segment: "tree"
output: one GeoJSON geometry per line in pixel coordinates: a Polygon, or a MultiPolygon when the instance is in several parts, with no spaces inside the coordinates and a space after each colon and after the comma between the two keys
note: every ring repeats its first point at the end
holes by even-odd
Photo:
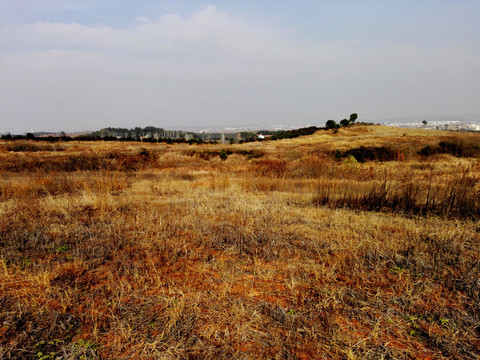
{"type": "Polygon", "coordinates": [[[337,129],[341,126],[338,124],[333,120],[328,120],[326,123],[326,128],[329,129],[337,129]]]}
{"type": "Polygon", "coordinates": [[[358,114],[357,113],[352,113],[350,116],[350,120],[348,121],[352,124],[354,124],[358,117],[358,114]]]}
{"type": "Polygon", "coordinates": [[[426,127],[428,123],[426,120],[424,120],[422,121],[423,127],[426,127]]]}
{"type": "Polygon", "coordinates": [[[342,126],[346,126],[350,125],[351,122],[349,120],[345,119],[344,119],[340,121],[340,125],[342,126]]]}

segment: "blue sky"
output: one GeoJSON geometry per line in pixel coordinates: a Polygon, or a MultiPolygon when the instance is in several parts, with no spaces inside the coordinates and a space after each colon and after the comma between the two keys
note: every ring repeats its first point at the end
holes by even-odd
{"type": "Polygon", "coordinates": [[[395,118],[421,119],[448,116],[453,118],[480,114],[480,0],[434,1],[323,0],[319,1],[216,1],[0,0],[0,132],[51,131],[93,130],[109,126],[133,127],[150,125],[168,128],[286,124],[308,124],[323,125],[327,119],[341,119],[353,112],[359,113],[359,120],[380,121],[395,118]]]}

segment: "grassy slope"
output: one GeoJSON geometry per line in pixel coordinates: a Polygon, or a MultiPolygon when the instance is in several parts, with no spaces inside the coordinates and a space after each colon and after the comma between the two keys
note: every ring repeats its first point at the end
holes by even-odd
{"type": "Polygon", "coordinates": [[[473,359],[480,356],[480,265],[480,228],[475,219],[455,211],[463,202],[477,207],[480,169],[478,158],[460,158],[442,154],[427,159],[415,155],[422,146],[456,138],[480,144],[478,135],[419,130],[355,126],[335,133],[323,132],[297,139],[226,146],[201,146],[122,143],[68,143],[59,148],[24,153],[7,151],[8,144],[0,144],[0,296],[0,358],[35,359],[46,358],[180,358],[297,359],[462,358],[473,359]],[[392,146],[404,155],[401,161],[354,163],[334,160],[331,155],[336,149],[342,151],[361,146],[392,146]],[[402,203],[368,209],[359,199],[373,192],[376,183],[388,185],[387,197],[402,196],[413,204],[423,204],[429,196],[451,206],[447,211],[438,204],[424,215],[402,203]],[[213,152],[228,147],[233,153],[223,162],[213,152]],[[264,156],[251,159],[240,150],[256,150],[264,156]],[[453,201],[446,196],[454,191],[468,194],[453,201]],[[419,185],[410,194],[408,184],[419,185]],[[149,155],[140,155],[144,146],[149,155]]]}

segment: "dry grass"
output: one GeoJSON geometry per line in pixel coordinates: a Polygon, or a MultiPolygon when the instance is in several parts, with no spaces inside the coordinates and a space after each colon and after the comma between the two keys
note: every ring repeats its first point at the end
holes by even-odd
{"type": "Polygon", "coordinates": [[[427,158],[416,154],[423,146],[454,138],[478,144],[478,135],[359,126],[292,140],[225,146],[203,146],[115,143],[65,143],[56,151],[8,151],[9,144],[0,144],[0,314],[0,358],[9,359],[231,359],[475,359],[480,357],[480,238],[479,215],[480,167],[478,158],[439,154],[427,158]],[[359,163],[334,157],[335,150],[345,151],[363,146],[390,146],[406,155],[397,161],[359,163]],[[219,156],[224,148],[226,161],[219,156]]]}

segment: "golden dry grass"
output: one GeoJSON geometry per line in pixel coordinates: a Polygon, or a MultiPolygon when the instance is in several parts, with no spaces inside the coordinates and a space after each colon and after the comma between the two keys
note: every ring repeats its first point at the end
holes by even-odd
{"type": "Polygon", "coordinates": [[[172,145],[129,143],[61,143],[61,148],[21,152],[8,151],[11,142],[0,145],[0,358],[9,359],[427,359],[477,359],[480,355],[480,293],[479,158],[440,154],[426,158],[416,154],[423,146],[453,139],[479,144],[479,135],[417,130],[357,126],[334,132],[323,132],[297,139],[236,145],[172,145]],[[356,163],[334,158],[335,150],[344,151],[362,146],[391,146],[405,155],[398,161],[356,163]],[[224,162],[218,154],[222,148],[232,152],[224,162]],[[377,194],[385,187],[384,199],[377,194]]]}

